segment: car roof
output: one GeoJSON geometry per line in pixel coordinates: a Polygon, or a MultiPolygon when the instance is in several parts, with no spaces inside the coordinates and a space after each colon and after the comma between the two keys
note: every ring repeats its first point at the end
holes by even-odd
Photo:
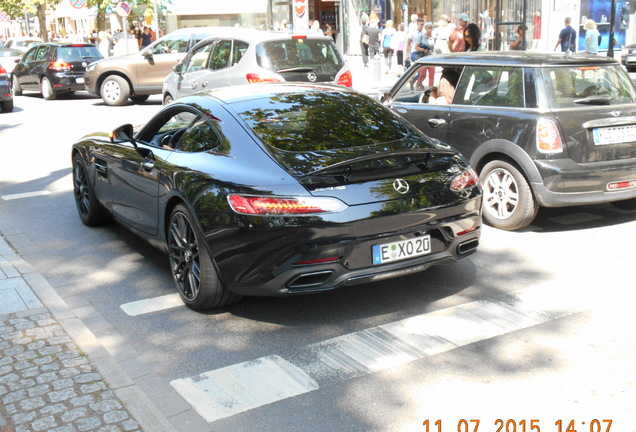
{"type": "Polygon", "coordinates": [[[417,63],[436,64],[441,64],[448,66],[455,64],[459,67],[469,65],[531,67],[560,66],[587,65],[598,65],[619,64],[618,60],[612,58],[601,56],[582,54],[567,55],[564,53],[544,53],[521,51],[515,51],[493,52],[481,51],[479,52],[469,52],[442,54],[437,54],[433,56],[427,56],[417,61],[417,63]]]}

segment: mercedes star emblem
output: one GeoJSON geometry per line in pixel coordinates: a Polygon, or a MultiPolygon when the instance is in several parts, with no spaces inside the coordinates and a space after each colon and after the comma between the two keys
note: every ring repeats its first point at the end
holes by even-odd
{"type": "Polygon", "coordinates": [[[393,186],[396,191],[401,194],[406,194],[409,190],[409,185],[405,180],[401,179],[397,179],[393,182],[393,186]]]}

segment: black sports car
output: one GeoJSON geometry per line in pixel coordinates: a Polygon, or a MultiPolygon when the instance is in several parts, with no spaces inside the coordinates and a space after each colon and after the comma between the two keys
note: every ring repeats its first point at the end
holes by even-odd
{"type": "Polygon", "coordinates": [[[183,98],[165,107],[147,124],[134,133],[132,125],[125,125],[108,134],[90,134],[72,146],[74,192],[79,216],[85,225],[97,225],[110,215],[168,252],[171,272],[183,301],[192,309],[207,309],[235,302],[243,295],[286,295],[319,291],[420,271],[436,263],[461,259],[475,251],[480,237],[482,190],[475,173],[455,150],[436,140],[430,139],[397,115],[366,96],[342,87],[293,84],[255,84],[217,89],[183,98]]]}

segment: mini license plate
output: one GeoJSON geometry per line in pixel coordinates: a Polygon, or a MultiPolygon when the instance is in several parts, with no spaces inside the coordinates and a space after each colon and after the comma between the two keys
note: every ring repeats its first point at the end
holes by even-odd
{"type": "Polygon", "coordinates": [[[76,78],[76,83],[81,84],[85,83],[84,82],[84,78],[83,77],[80,77],[76,78]]]}
{"type": "Polygon", "coordinates": [[[603,145],[623,143],[632,142],[636,142],[636,126],[623,126],[619,127],[597,128],[593,129],[594,145],[603,145]]]}
{"type": "Polygon", "coordinates": [[[390,262],[397,261],[414,257],[428,254],[431,252],[430,239],[430,235],[427,235],[406,240],[379,245],[372,246],[373,262],[374,265],[384,264],[390,262]]]}

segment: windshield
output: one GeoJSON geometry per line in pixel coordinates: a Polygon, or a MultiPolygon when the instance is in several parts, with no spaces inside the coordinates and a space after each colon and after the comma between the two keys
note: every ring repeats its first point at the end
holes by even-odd
{"type": "Polygon", "coordinates": [[[233,107],[263,141],[272,146],[281,150],[295,152],[308,152],[312,151],[351,148],[389,142],[402,139],[410,132],[408,125],[387,109],[365,96],[342,92],[307,92],[305,93],[286,93],[247,102],[237,102],[233,107]]]}
{"type": "Polygon", "coordinates": [[[628,76],[618,64],[611,66],[576,66],[544,68],[543,73],[547,88],[548,99],[552,108],[572,107],[590,105],[607,105],[630,104],[636,103],[636,90],[628,76]]]}

